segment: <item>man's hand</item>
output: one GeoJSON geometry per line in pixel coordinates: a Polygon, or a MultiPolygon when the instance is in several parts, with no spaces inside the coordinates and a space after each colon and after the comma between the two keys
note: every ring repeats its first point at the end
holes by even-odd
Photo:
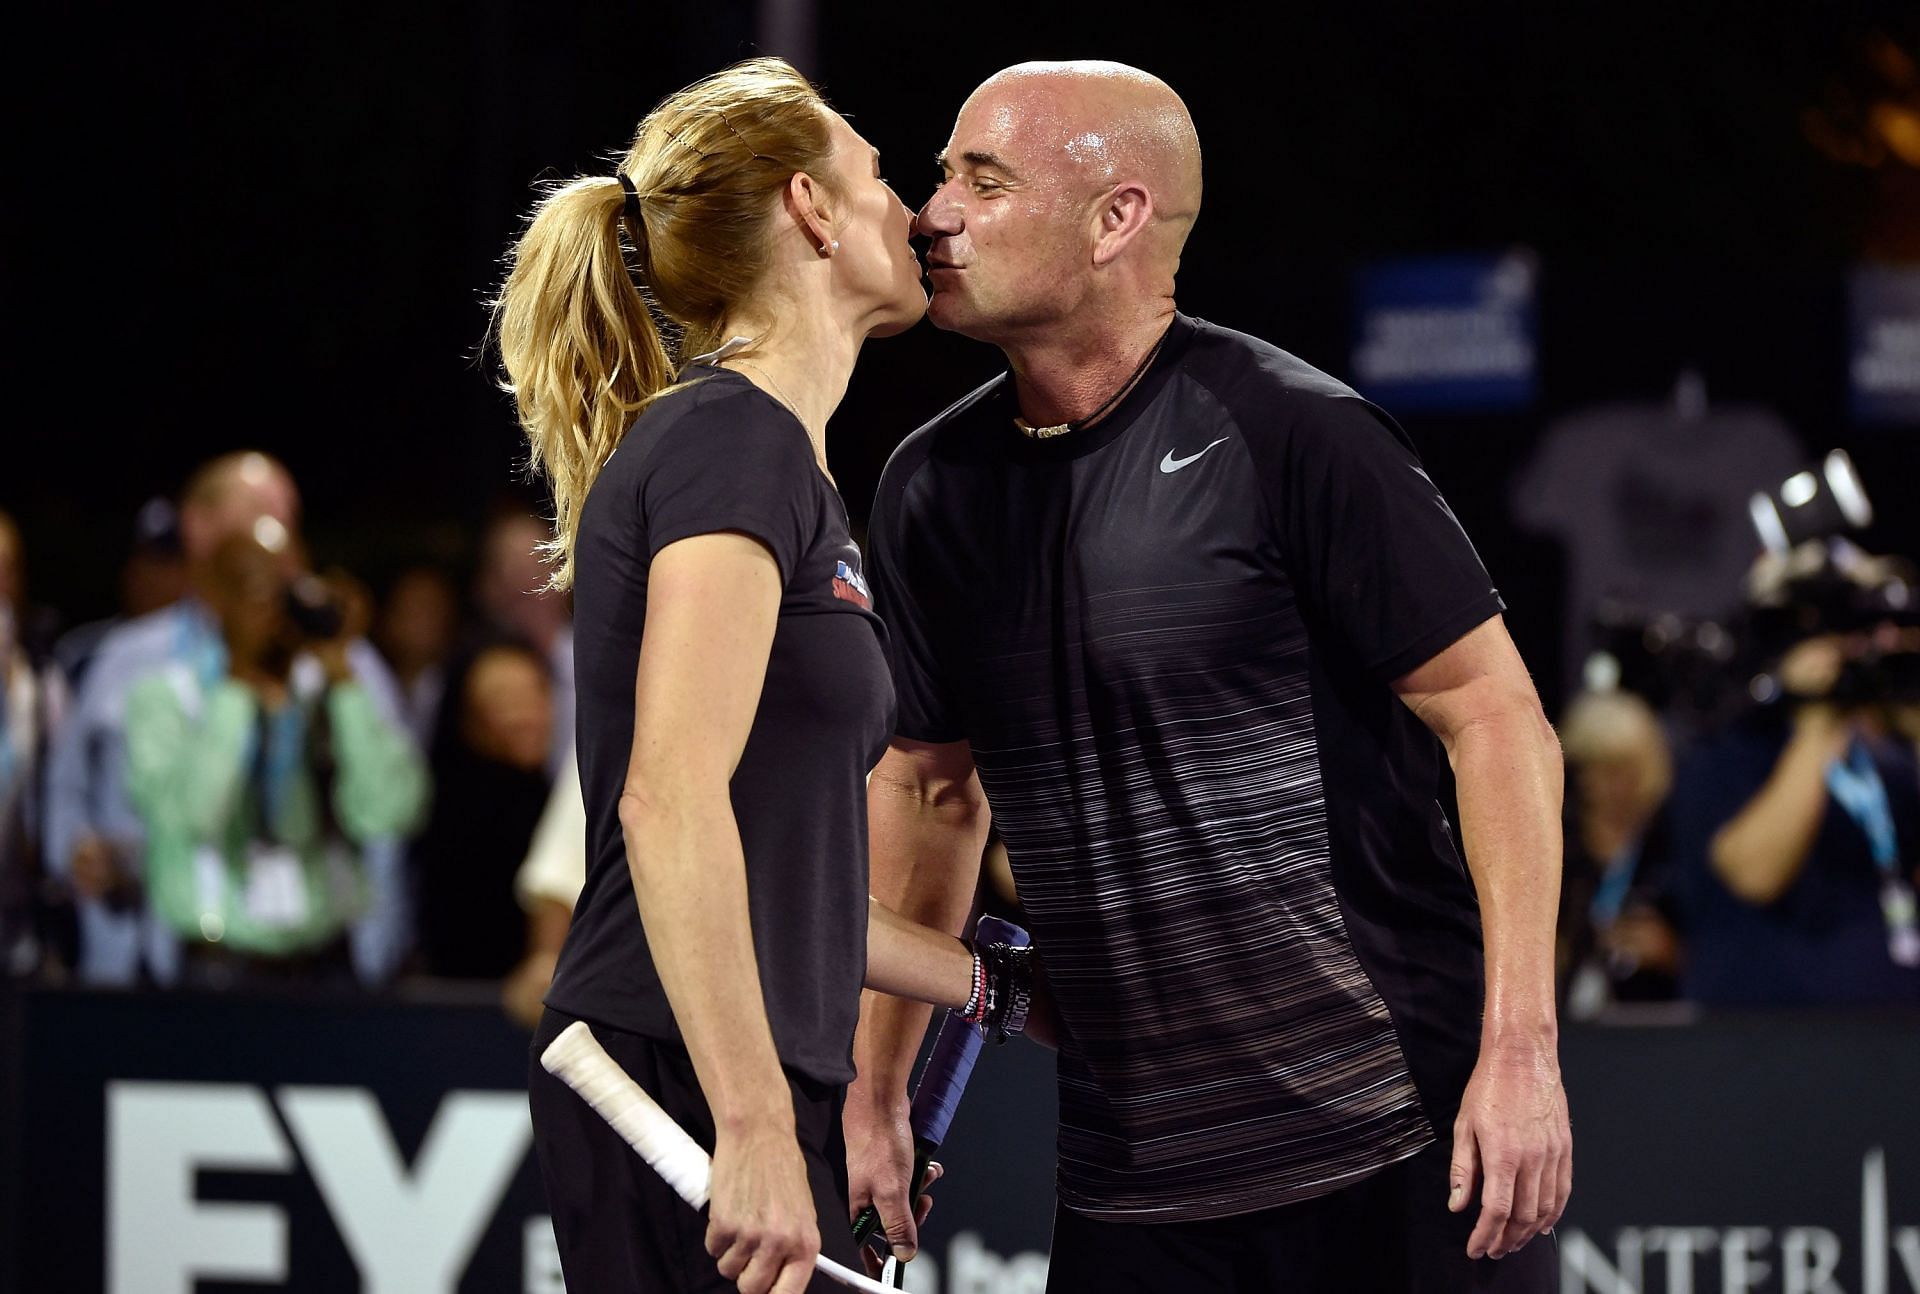
{"type": "Polygon", "coordinates": [[[1466,1246],[1469,1258],[1501,1258],[1556,1225],[1566,1206],[1572,1183],[1572,1146],[1566,1100],[1553,1043],[1485,1046],[1465,1092],[1455,1126],[1448,1208],[1457,1214],[1469,1206],[1479,1185],[1481,1213],[1466,1246]]]}
{"type": "MultiPolygon", "coordinates": [[[[868,1275],[877,1279],[882,1275],[886,1263],[870,1241],[861,1247],[860,1255],[868,1275]]],[[[917,1254],[917,1231],[923,1225],[933,1206],[932,1194],[922,1193],[917,1196],[913,1216],[913,1230],[915,1251],[917,1254]]],[[[922,1184],[923,1192],[944,1176],[944,1167],[939,1161],[930,1161],[922,1184]]]]}
{"type": "Polygon", "coordinates": [[[1822,700],[1832,691],[1845,665],[1848,653],[1846,640],[1840,635],[1829,634],[1810,638],[1797,644],[1784,655],[1778,669],[1778,680],[1783,690],[1791,696],[1805,700],[1822,700]]]}
{"type": "MultiPolygon", "coordinates": [[[[922,1196],[921,1207],[910,1212],[906,1204],[914,1162],[914,1148],[910,1122],[910,1107],[904,1088],[885,1096],[861,1090],[868,1085],[857,1082],[850,1090],[843,1112],[843,1131],[847,1147],[850,1217],[857,1217],[870,1203],[880,1215],[889,1247],[896,1259],[909,1260],[917,1253],[917,1229],[932,1201],[922,1196]]],[[[863,1246],[863,1258],[872,1252],[863,1246]]],[[[930,1169],[929,1182],[936,1176],[930,1169]]]]}
{"type": "Polygon", "coordinates": [[[718,1133],[713,1161],[706,1250],[717,1259],[720,1275],[737,1283],[741,1294],[801,1294],[811,1280],[821,1246],[815,1209],[803,1159],[792,1127],[776,1125],[735,1134],[718,1133]]]}
{"type": "Polygon", "coordinates": [[[341,630],[331,639],[313,641],[308,645],[321,664],[330,684],[351,682],[355,677],[347,651],[353,643],[363,638],[371,627],[373,600],[370,592],[362,581],[338,568],[332,568],[319,577],[341,615],[341,630]]]}

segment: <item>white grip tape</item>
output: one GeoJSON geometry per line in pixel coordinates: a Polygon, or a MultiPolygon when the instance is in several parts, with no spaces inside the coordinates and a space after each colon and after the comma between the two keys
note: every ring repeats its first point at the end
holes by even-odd
{"type": "MultiPolygon", "coordinates": [[[[711,1164],[709,1156],[604,1050],[585,1023],[577,1021],[566,1028],[542,1053],[541,1065],[587,1101],[682,1198],[697,1209],[705,1206],[709,1199],[711,1164]]],[[[844,1285],[875,1294],[898,1294],[886,1286],[819,1254],[814,1261],[818,1269],[844,1285]]]]}
{"type": "Polygon", "coordinates": [[[710,1159],[697,1143],[606,1053],[584,1022],[576,1021],[555,1038],[541,1057],[543,1067],[574,1090],[641,1155],[679,1195],[695,1208],[704,1207],[709,1201],[710,1159]]]}

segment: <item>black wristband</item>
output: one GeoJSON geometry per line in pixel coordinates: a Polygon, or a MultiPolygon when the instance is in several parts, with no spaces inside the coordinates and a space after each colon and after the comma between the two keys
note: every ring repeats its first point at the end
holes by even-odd
{"type": "Polygon", "coordinates": [[[988,1005],[982,1025],[984,1036],[997,1044],[1024,1031],[1030,1006],[1033,978],[1033,950],[998,942],[980,945],[977,950],[985,969],[988,988],[988,1005]]]}

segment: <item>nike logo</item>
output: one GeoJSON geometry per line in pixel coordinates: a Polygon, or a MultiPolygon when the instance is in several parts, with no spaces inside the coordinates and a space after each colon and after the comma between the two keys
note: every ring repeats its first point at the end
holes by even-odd
{"type": "Polygon", "coordinates": [[[1223,437],[1218,439],[1192,455],[1182,458],[1176,458],[1170,449],[1159,465],[1159,471],[1168,474],[1178,471],[1196,461],[1218,445],[1230,438],[1223,437]]]}

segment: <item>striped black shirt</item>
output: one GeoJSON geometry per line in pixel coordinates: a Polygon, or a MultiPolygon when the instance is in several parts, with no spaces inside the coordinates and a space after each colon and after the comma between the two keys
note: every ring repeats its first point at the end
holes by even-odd
{"type": "Polygon", "coordinates": [[[1059,1060],[1061,1200],[1095,1218],[1172,1221],[1230,1216],[1325,1194],[1418,1151],[1450,1124],[1475,1055],[1481,994],[1478,909],[1437,800],[1440,749],[1387,686],[1502,609],[1477,555],[1394,422],[1340,383],[1259,340],[1179,316],[1151,370],[1113,414],[1089,430],[1038,442],[1017,433],[1010,378],[992,380],[906,440],[885,470],[870,531],[870,576],[889,631],[902,737],[969,742],[1067,1029],[1059,1060]]]}

